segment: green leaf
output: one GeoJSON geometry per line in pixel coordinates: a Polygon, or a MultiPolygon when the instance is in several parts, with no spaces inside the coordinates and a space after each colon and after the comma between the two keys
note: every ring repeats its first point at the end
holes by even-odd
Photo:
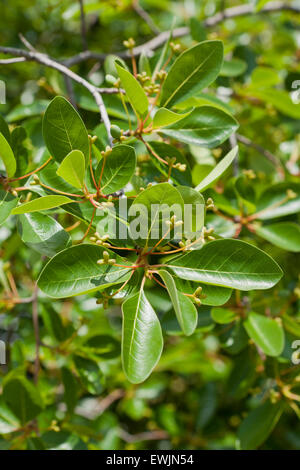
{"type": "Polygon", "coordinates": [[[162,91],[161,106],[170,107],[182,100],[209,86],[216,78],[220,71],[223,60],[223,45],[221,41],[204,41],[182,53],[176,60],[169,71],[163,86],[162,91]]]}
{"type": "Polygon", "coordinates": [[[246,62],[240,59],[234,58],[233,59],[224,61],[220,72],[220,76],[227,77],[234,77],[242,75],[247,70],[247,66],[246,62]]]}
{"type": "Polygon", "coordinates": [[[288,251],[295,252],[300,252],[300,228],[298,224],[290,222],[281,222],[277,223],[264,226],[254,225],[256,234],[278,247],[288,251]]]}
{"type": "Polygon", "coordinates": [[[130,264],[126,262],[123,258],[110,251],[99,246],[91,245],[78,245],[66,249],[54,256],[46,265],[40,275],[38,280],[38,284],[41,290],[51,297],[56,298],[61,298],[74,296],[103,289],[111,285],[121,283],[127,280],[130,273],[130,264]],[[128,269],[106,264],[98,265],[96,261],[103,258],[103,251],[108,251],[111,258],[116,259],[116,264],[128,265],[128,269]]]}
{"type": "MultiPolygon", "coordinates": [[[[232,290],[224,287],[205,284],[200,284],[202,288],[202,292],[203,296],[201,299],[201,303],[204,305],[215,306],[223,305],[231,298],[232,290]]],[[[193,294],[199,286],[199,283],[182,279],[174,275],[174,280],[176,285],[179,290],[185,293],[193,294]]]]}
{"type": "Polygon", "coordinates": [[[169,267],[177,276],[187,280],[234,288],[247,291],[257,289],[267,289],[274,286],[278,282],[282,276],[282,271],[276,262],[268,255],[261,250],[243,241],[231,239],[213,241],[204,245],[202,249],[198,250],[194,250],[187,254],[178,257],[169,263],[169,267]]]}
{"type": "Polygon", "coordinates": [[[153,119],[153,129],[155,129],[168,126],[188,116],[191,112],[192,111],[190,111],[186,113],[179,114],[165,108],[161,108],[159,109],[158,109],[153,119]]]}
{"type": "Polygon", "coordinates": [[[259,199],[257,203],[257,218],[261,220],[266,220],[291,214],[296,213],[300,211],[300,185],[293,183],[280,183],[271,186],[263,192],[259,199]],[[290,198],[288,196],[288,191],[290,190],[294,193],[294,197],[290,198]]]}
{"type": "Polygon", "coordinates": [[[25,377],[20,371],[16,370],[9,373],[5,378],[3,382],[3,399],[23,425],[24,424],[33,419],[42,411],[44,406],[40,395],[37,388],[28,380],[25,377]]]}
{"type": "Polygon", "coordinates": [[[11,138],[9,128],[6,122],[0,113],[0,132],[4,137],[9,144],[11,138]]]}
{"type": "Polygon", "coordinates": [[[7,406],[2,402],[0,404],[0,434],[8,434],[15,431],[21,427],[21,424],[17,418],[7,406]]]}
{"type": "Polygon", "coordinates": [[[43,322],[47,331],[55,341],[60,343],[66,340],[70,335],[70,331],[72,334],[72,328],[66,328],[64,325],[61,317],[51,305],[42,305],[41,313],[42,313],[43,322]]]}
{"type": "Polygon", "coordinates": [[[281,317],[283,322],[284,329],[288,332],[295,336],[296,338],[300,338],[300,325],[299,320],[288,315],[289,314],[284,313],[281,317]]]}
{"type": "MultiPolygon", "coordinates": [[[[39,178],[43,184],[56,189],[60,191],[72,194],[78,194],[78,189],[68,183],[62,178],[58,176],[57,171],[59,167],[58,163],[52,160],[39,174],[39,178]]],[[[52,191],[47,189],[50,193],[52,191]]],[[[52,194],[56,194],[53,191],[52,194]]]]}
{"type": "Polygon", "coordinates": [[[200,192],[205,190],[206,189],[212,184],[218,180],[231,164],[236,157],[238,153],[238,146],[236,146],[225,156],[207,176],[197,185],[195,189],[200,192]]]}
{"type": "Polygon", "coordinates": [[[87,162],[89,157],[89,143],[87,131],[81,118],[72,105],[64,98],[60,96],[56,96],[51,102],[47,108],[43,118],[43,136],[48,149],[51,155],[60,163],[72,150],[80,150],[84,155],[87,162]]]}
{"type": "Polygon", "coordinates": [[[174,237],[174,229],[170,232],[165,222],[170,220],[173,214],[177,215],[177,220],[182,219],[183,215],[184,204],[181,196],[177,189],[172,186],[168,183],[163,183],[150,187],[143,191],[136,197],[129,210],[130,226],[130,236],[138,245],[152,247],[159,241],[162,236],[166,235],[161,245],[167,242],[174,237]]]}
{"type": "Polygon", "coordinates": [[[74,409],[77,404],[79,388],[79,386],[78,382],[73,374],[68,367],[62,367],[61,371],[62,377],[62,381],[64,388],[64,400],[67,406],[68,411],[69,413],[73,412],[74,409]]]}
{"type": "Polygon", "coordinates": [[[240,444],[240,448],[244,450],[253,450],[260,446],[268,437],[271,433],[276,425],[283,411],[283,406],[281,402],[273,404],[268,401],[251,411],[250,412],[242,423],[238,431],[238,436],[240,444]]]}
{"type": "Polygon", "coordinates": [[[129,298],[122,305],[123,318],[122,339],[122,361],[125,374],[129,381],[133,383],[139,383],[144,381],[149,375],[160,359],[163,347],[163,338],[160,323],[151,305],[145,295],[142,288],[140,292],[129,298]]]}
{"type": "Polygon", "coordinates": [[[183,220],[184,220],[184,234],[187,239],[196,237],[196,234],[200,232],[204,226],[205,208],[205,201],[202,195],[194,189],[186,186],[177,186],[176,189],[181,195],[184,202],[184,206],[185,212],[183,220]]]}
{"type": "MultiPolygon", "coordinates": [[[[157,153],[160,157],[164,159],[167,157],[172,158],[176,158],[175,163],[180,163],[186,165],[186,169],[183,173],[177,169],[172,169],[170,179],[176,183],[182,185],[191,186],[192,182],[191,172],[189,164],[185,157],[177,148],[170,145],[164,142],[154,141],[149,141],[148,143],[155,153],[157,153]]],[[[166,178],[168,175],[168,166],[160,161],[149,151],[149,154],[153,163],[166,178]]]]}
{"type": "Polygon", "coordinates": [[[24,144],[24,140],[26,140],[27,136],[26,130],[23,127],[19,126],[14,128],[11,134],[10,141],[11,139],[11,147],[14,154],[16,160],[16,164],[17,168],[15,174],[16,177],[23,176],[26,172],[28,164],[28,151],[24,144]]]}
{"type": "Polygon", "coordinates": [[[223,142],[238,128],[238,123],[233,117],[218,108],[211,106],[201,106],[201,107],[194,109],[188,116],[165,128],[160,129],[159,133],[169,136],[184,143],[203,146],[211,148],[221,144],[223,142]]]}
{"type": "MultiPolygon", "coordinates": [[[[101,181],[101,191],[105,194],[110,194],[124,187],[129,182],[135,171],[136,165],[136,156],[134,148],[130,146],[121,144],[114,147],[111,153],[107,156],[101,181]]],[[[99,163],[96,170],[96,181],[99,180],[103,164],[103,158],[99,163]]]]}
{"type": "Polygon", "coordinates": [[[80,380],[85,389],[91,394],[95,395],[99,395],[103,390],[103,375],[99,366],[97,362],[91,359],[82,357],[79,355],[74,355],[74,362],[75,366],[80,378],[80,380]]]}
{"type": "Polygon", "coordinates": [[[148,77],[151,77],[151,68],[148,57],[145,51],[142,51],[141,55],[140,56],[138,65],[139,73],[143,73],[144,72],[146,73],[148,77]]]}
{"type": "Polygon", "coordinates": [[[250,346],[241,352],[234,361],[233,368],[229,377],[227,384],[227,388],[229,397],[234,399],[239,400],[247,395],[254,382],[257,377],[257,353],[250,346]]]}
{"type": "Polygon", "coordinates": [[[206,38],[206,32],[205,25],[195,17],[191,17],[190,20],[190,32],[192,39],[198,42],[203,42],[206,38]]]}
{"type": "Polygon", "coordinates": [[[16,207],[16,208],[12,210],[12,214],[23,214],[33,212],[37,212],[54,208],[61,206],[65,204],[73,202],[73,200],[65,196],[59,195],[50,195],[48,196],[41,197],[20,205],[16,207]]]}
{"type": "Polygon", "coordinates": [[[268,105],[272,105],[279,111],[283,114],[290,117],[294,119],[300,119],[300,109],[299,105],[293,102],[288,91],[279,89],[272,87],[262,87],[261,89],[255,84],[244,89],[240,88],[239,91],[242,94],[252,98],[254,97],[268,104],[268,105]]]}
{"type": "Polygon", "coordinates": [[[248,334],[255,343],[263,352],[269,356],[278,356],[282,353],[284,346],[284,333],[282,328],[274,319],[252,312],[251,312],[248,317],[246,321],[244,322],[244,326],[248,334]]]}
{"type": "Polygon", "coordinates": [[[16,106],[10,111],[6,117],[7,121],[11,123],[36,116],[40,116],[45,110],[50,101],[47,100],[33,100],[35,101],[31,104],[22,105],[22,104],[16,106]]]}
{"type": "Polygon", "coordinates": [[[73,150],[66,156],[57,170],[57,174],[66,181],[66,182],[79,189],[82,189],[84,183],[85,169],[85,158],[83,154],[80,150],[73,150]]]}
{"type": "Polygon", "coordinates": [[[234,321],[236,317],[235,313],[229,309],[223,308],[213,308],[211,311],[211,316],[216,323],[222,324],[226,324],[230,323],[234,321]]]}
{"type": "Polygon", "coordinates": [[[148,105],[149,105],[147,96],[145,92],[139,83],[132,74],[121,66],[116,62],[115,63],[116,68],[120,78],[122,87],[125,89],[126,95],[131,104],[133,108],[139,116],[139,117],[143,118],[147,115],[148,111],[148,105]]]}
{"type": "Polygon", "coordinates": [[[172,302],[177,319],[180,326],[185,335],[189,336],[193,333],[197,325],[198,317],[197,310],[195,306],[192,301],[181,292],[177,290],[176,285],[172,276],[168,271],[164,270],[159,270],[159,274],[165,284],[172,302]]]}
{"type": "Polygon", "coordinates": [[[19,229],[22,240],[28,246],[38,252],[49,257],[53,256],[58,252],[66,248],[71,242],[70,236],[55,219],[47,215],[39,213],[28,214],[20,215],[19,220],[19,229]]]}
{"type": "Polygon", "coordinates": [[[16,206],[18,202],[18,198],[15,197],[10,193],[3,190],[0,190],[0,226],[2,225],[9,216],[11,212],[16,206]]]}
{"type": "Polygon", "coordinates": [[[15,157],[10,145],[6,139],[0,131],[0,159],[4,162],[5,170],[6,168],[7,177],[13,177],[16,171],[16,166],[17,168],[15,157]]]}
{"type": "Polygon", "coordinates": [[[256,209],[256,194],[253,185],[253,180],[249,179],[246,175],[239,175],[234,182],[234,188],[236,193],[239,200],[247,210],[247,213],[253,213],[256,209]]]}

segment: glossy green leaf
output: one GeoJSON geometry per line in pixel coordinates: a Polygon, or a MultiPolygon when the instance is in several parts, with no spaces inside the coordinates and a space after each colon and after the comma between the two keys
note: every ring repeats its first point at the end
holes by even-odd
{"type": "Polygon", "coordinates": [[[161,106],[169,107],[201,90],[211,84],[216,78],[221,68],[223,60],[223,45],[221,41],[204,41],[182,53],[176,60],[170,69],[167,78],[164,83],[162,90],[161,106]]]}
{"type": "Polygon", "coordinates": [[[22,214],[47,210],[61,206],[68,203],[73,202],[70,198],[60,195],[50,195],[35,199],[26,203],[21,204],[12,210],[12,214],[22,214]]]}
{"type": "Polygon", "coordinates": [[[189,280],[185,280],[178,277],[174,275],[174,280],[178,289],[182,292],[190,294],[193,294],[198,287],[201,286],[202,290],[201,304],[205,305],[214,306],[218,306],[223,305],[231,298],[232,290],[228,288],[206,284],[200,284],[189,280]]]}
{"type": "Polygon", "coordinates": [[[44,255],[51,257],[55,255],[58,252],[66,248],[71,242],[70,236],[55,219],[47,215],[39,213],[32,213],[28,214],[24,214],[19,216],[19,229],[22,240],[27,246],[44,255]]]}
{"type": "Polygon", "coordinates": [[[21,424],[17,417],[13,414],[11,410],[2,402],[0,404],[0,433],[1,435],[8,434],[15,431],[21,427],[21,424]]]}
{"type": "Polygon", "coordinates": [[[290,222],[281,222],[272,224],[265,226],[261,226],[255,225],[255,232],[261,237],[278,247],[288,251],[295,252],[300,252],[300,228],[298,224],[290,222]]]}
{"type": "Polygon", "coordinates": [[[235,157],[236,159],[238,152],[238,147],[236,146],[225,156],[207,176],[197,185],[195,189],[200,192],[205,190],[206,189],[212,184],[218,180],[231,164],[233,161],[235,157]]]}
{"type": "Polygon", "coordinates": [[[184,202],[184,233],[186,238],[189,239],[195,238],[198,232],[198,236],[204,225],[205,211],[205,201],[202,195],[194,189],[186,186],[177,186],[176,189],[180,193],[182,198],[184,202]]]}
{"type": "MultiPolygon", "coordinates": [[[[101,191],[105,194],[110,194],[124,187],[129,182],[135,171],[136,165],[136,156],[134,148],[130,146],[121,144],[114,147],[106,159],[104,169],[101,180],[101,191]]],[[[96,172],[96,181],[98,182],[101,174],[103,163],[103,158],[99,163],[96,172]]]]}
{"type": "Polygon", "coordinates": [[[260,446],[266,440],[273,430],[277,423],[283,411],[283,404],[280,402],[273,404],[268,401],[253,410],[251,410],[241,425],[238,431],[239,444],[241,449],[246,450],[253,450],[260,446]]]}
{"type": "Polygon", "coordinates": [[[258,347],[266,354],[270,356],[278,356],[282,353],[284,346],[284,333],[282,328],[274,319],[258,314],[252,311],[248,316],[247,320],[244,322],[244,326],[248,334],[258,347]]]}
{"type": "Polygon", "coordinates": [[[177,319],[180,326],[185,335],[189,336],[193,333],[197,325],[198,316],[196,308],[192,301],[181,292],[177,290],[176,285],[172,276],[168,271],[164,270],[159,270],[159,274],[165,284],[172,302],[177,319]]]}
{"type": "Polygon", "coordinates": [[[235,320],[236,316],[235,312],[231,311],[230,309],[222,308],[213,308],[211,311],[211,315],[213,319],[216,323],[222,324],[226,324],[230,323],[235,320]]]}
{"type": "Polygon", "coordinates": [[[0,131],[0,158],[3,162],[6,170],[7,176],[8,177],[13,177],[16,171],[16,166],[17,168],[15,157],[10,145],[6,139],[0,131]]]}
{"type": "Polygon", "coordinates": [[[208,147],[215,147],[225,141],[238,127],[237,121],[227,113],[213,106],[201,106],[201,107],[194,109],[188,116],[177,122],[165,128],[160,129],[159,133],[166,135],[184,143],[208,147]]]}
{"type": "Polygon", "coordinates": [[[46,265],[40,275],[38,280],[38,284],[41,290],[51,297],[56,298],[62,298],[100,290],[115,284],[121,283],[128,279],[130,273],[130,269],[104,264],[98,265],[96,261],[103,258],[103,251],[108,251],[110,255],[111,259],[116,259],[116,263],[131,267],[123,258],[110,251],[99,246],[91,245],[78,245],[65,249],[52,258],[46,265]]]}
{"type": "Polygon", "coordinates": [[[60,163],[72,150],[80,150],[84,155],[87,161],[89,156],[89,143],[87,131],[81,118],[72,105],[64,98],[60,96],[56,96],[51,102],[47,108],[43,120],[43,136],[48,149],[51,155],[60,163]]]}
{"type": "MultiPolygon", "coordinates": [[[[39,173],[39,177],[42,183],[48,186],[56,189],[60,191],[72,194],[78,194],[78,189],[72,185],[68,183],[56,173],[59,167],[59,163],[52,161],[39,173]]],[[[47,189],[50,193],[52,191],[47,189]]],[[[56,194],[53,191],[52,194],[56,194]]]]}
{"type": "Polygon", "coordinates": [[[77,188],[82,189],[84,183],[85,169],[85,158],[83,154],[80,150],[73,150],[66,156],[57,170],[57,174],[62,178],[68,183],[77,188]]]}
{"type": "Polygon", "coordinates": [[[120,78],[122,87],[125,89],[127,97],[136,113],[142,118],[146,116],[148,112],[148,105],[149,105],[147,96],[145,92],[139,83],[132,74],[121,66],[116,62],[115,64],[118,74],[120,78]]]}
{"type": "Polygon", "coordinates": [[[10,372],[4,379],[3,384],[3,399],[23,425],[24,424],[33,419],[42,411],[44,406],[40,395],[36,387],[20,372],[18,370],[10,372]]]}
{"type": "Polygon", "coordinates": [[[273,286],[279,281],[282,276],[282,271],[276,262],[268,255],[261,250],[243,241],[231,239],[225,239],[223,240],[218,240],[205,244],[202,249],[192,251],[169,262],[169,266],[176,275],[184,279],[216,285],[234,288],[247,291],[257,289],[267,289],[273,286]]]}
{"type": "Polygon", "coordinates": [[[151,305],[145,295],[142,288],[140,292],[129,298],[122,305],[123,318],[122,341],[122,361],[125,374],[129,381],[133,383],[139,383],[144,381],[149,375],[160,359],[163,347],[163,338],[160,323],[151,305]]]}
{"type": "Polygon", "coordinates": [[[143,191],[136,197],[129,210],[130,230],[130,236],[138,245],[152,247],[164,236],[161,246],[174,237],[174,230],[170,232],[166,222],[169,221],[173,214],[177,216],[177,220],[182,220],[184,207],[183,199],[177,189],[172,186],[168,183],[160,183],[143,191]]]}
{"type": "MultiPolygon", "coordinates": [[[[183,154],[175,147],[168,144],[164,142],[156,141],[149,141],[148,143],[157,155],[161,158],[166,159],[166,157],[172,158],[176,158],[175,164],[180,163],[186,165],[186,170],[183,172],[173,168],[171,172],[170,179],[177,184],[191,186],[192,182],[191,172],[189,164],[187,160],[183,154]]],[[[168,175],[168,169],[167,165],[161,162],[149,151],[149,154],[153,163],[166,178],[168,175]]]]}
{"type": "Polygon", "coordinates": [[[191,112],[192,111],[190,111],[186,113],[179,114],[165,108],[161,108],[159,109],[158,109],[153,119],[153,129],[155,129],[168,126],[188,116],[191,112]]]}
{"type": "Polygon", "coordinates": [[[293,183],[280,183],[271,186],[262,193],[257,203],[257,218],[261,220],[266,220],[291,214],[296,213],[300,211],[300,185],[293,183]],[[289,197],[290,190],[293,194],[289,197]]]}
{"type": "Polygon", "coordinates": [[[102,392],[103,388],[103,375],[100,368],[98,363],[96,361],[89,358],[82,357],[79,355],[74,355],[74,363],[81,382],[84,387],[89,393],[94,395],[98,395],[102,392]]]}
{"type": "Polygon", "coordinates": [[[9,216],[11,212],[16,206],[18,202],[18,198],[15,197],[10,193],[6,191],[2,190],[0,190],[0,226],[2,225],[9,216]]]}

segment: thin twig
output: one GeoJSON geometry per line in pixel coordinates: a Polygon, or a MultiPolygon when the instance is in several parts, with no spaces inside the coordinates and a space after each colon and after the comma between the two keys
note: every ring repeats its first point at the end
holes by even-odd
{"type": "Polygon", "coordinates": [[[272,163],[276,168],[281,175],[282,176],[284,176],[284,171],[282,167],[282,165],[279,159],[272,153],[271,152],[255,142],[244,136],[239,134],[236,134],[236,136],[237,140],[243,144],[256,150],[260,153],[272,163]]]}
{"type": "Polygon", "coordinates": [[[120,429],[118,433],[120,438],[126,442],[129,443],[133,443],[141,441],[146,441],[157,440],[168,439],[169,435],[166,431],[162,430],[156,430],[147,432],[143,432],[132,435],[123,429],[120,429]]]}
{"type": "MultiPolygon", "coordinates": [[[[220,23],[225,19],[234,18],[251,14],[260,15],[260,14],[285,11],[293,12],[299,14],[300,14],[300,7],[294,5],[290,5],[279,1],[273,1],[264,6],[261,10],[257,12],[254,4],[245,4],[225,9],[224,11],[218,13],[211,17],[206,19],[203,23],[205,27],[213,27],[220,23]]],[[[132,49],[134,56],[139,56],[144,51],[152,51],[162,46],[168,39],[170,35],[170,31],[164,31],[154,38],[139,46],[132,49]]],[[[103,61],[108,54],[98,53],[88,50],[71,57],[65,60],[64,62],[67,66],[71,66],[87,60],[94,60],[103,61]]],[[[174,29],[172,35],[173,39],[174,39],[188,35],[190,31],[188,27],[180,27],[174,29]]],[[[126,58],[130,57],[130,53],[127,49],[126,51],[115,52],[119,57],[126,58]]]]}
{"type": "Polygon", "coordinates": [[[135,11],[147,24],[151,30],[154,34],[160,34],[160,30],[159,29],[155,24],[150,15],[143,9],[139,3],[139,0],[134,0],[132,6],[135,11]]]}
{"type": "Polygon", "coordinates": [[[41,64],[47,67],[57,70],[66,76],[70,77],[71,79],[85,87],[93,96],[99,109],[101,116],[107,132],[110,144],[112,147],[112,138],[110,132],[110,128],[111,126],[109,117],[101,95],[97,88],[85,79],[78,75],[72,71],[65,65],[53,59],[47,55],[37,52],[23,50],[15,48],[7,47],[0,47],[0,52],[11,55],[24,58],[28,61],[33,61],[41,64]]]}

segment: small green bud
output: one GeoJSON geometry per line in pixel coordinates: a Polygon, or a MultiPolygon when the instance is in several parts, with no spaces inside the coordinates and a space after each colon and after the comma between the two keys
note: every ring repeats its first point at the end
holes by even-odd
{"type": "Polygon", "coordinates": [[[111,125],[110,129],[112,137],[116,139],[119,139],[121,137],[122,133],[121,128],[120,130],[119,126],[115,125],[111,125]]]}

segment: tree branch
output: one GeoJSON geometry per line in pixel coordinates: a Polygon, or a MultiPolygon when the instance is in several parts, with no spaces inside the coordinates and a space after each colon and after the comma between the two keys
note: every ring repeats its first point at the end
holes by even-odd
{"type": "Polygon", "coordinates": [[[236,136],[237,140],[246,146],[250,147],[254,149],[260,153],[272,163],[276,168],[281,175],[281,176],[285,174],[284,173],[280,160],[272,153],[271,152],[260,145],[254,142],[248,138],[239,134],[236,134],[236,136]]]}
{"type": "MultiPolygon", "coordinates": [[[[264,6],[260,11],[256,12],[255,10],[255,6],[250,4],[240,5],[226,9],[203,21],[205,27],[213,27],[222,22],[223,20],[252,14],[259,15],[262,13],[271,13],[275,12],[288,11],[300,14],[300,7],[293,6],[279,1],[273,1],[264,6]]],[[[156,49],[163,45],[168,39],[171,31],[166,31],[161,33],[154,38],[139,46],[135,47],[132,51],[135,56],[139,55],[144,51],[151,51],[156,49]]],[[[87,50],[65,60],[64,62],[67,66],[71,66],[87,60],[96,60],[101,61],[106,58],[107,54],[98,53],[87,50]]],[[[174,29],[172,35],[173,38],[177,38],[188,35],[190,31],[188,27],[180,27],[174,29]]],[[[125,51],[116,52],[115,54],[122,58],[129,58],[131,53],[127,50],[125,51]]]]}
{"type": "MultiPolygon", "coordinates": [[[[98,88],[93,85],[85,79],[81,77],[72,71],[65,65],[59,62],[44,54],[38,52],[22,50],[20,49],[8,47],[0,47],[0,52],[10,55],[24,58],[27,61],[33,61],[41,64],[45,66],[56,70],[60,72],[64,75],[70,78],[83,86],[91,93],[95,100],[97,104],[104,124],[109,138],[110,145],[112,145],[112,138],[110,132],[110,128],[111,124],[101,95],[98,88]]],[[[0,65],[2,62],[0,60],[0,65]]]]}
{"type": "Polygon", "coordinates": [[[166,431],[162,430],[156,430],[147,432],[143,432],[136,434],[132,435],[123,429],[120,429],[118,434],[121,439],[128,443],[133,443],[141,441],[145,441],[158,440],[167,439],[170,437],[169,435],[166,431]]]}
{"type": "Polygon", "coordinates": [[[160,34],[160,30],[157,27],[149,14],[143,9],[139,3],[139,0],[134,0],[132,6],[135,11],[147,24],[151,30],[154,34],[160,34]]]}

